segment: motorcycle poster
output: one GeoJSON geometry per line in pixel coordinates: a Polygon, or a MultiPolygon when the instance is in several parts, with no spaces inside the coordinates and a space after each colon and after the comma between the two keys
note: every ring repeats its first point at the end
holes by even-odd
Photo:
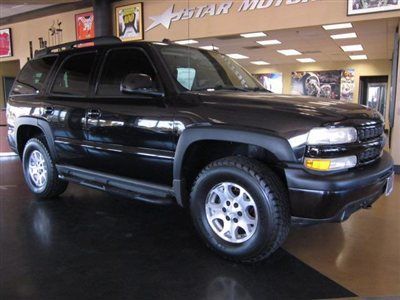
{"type": "Polygon", "coordinates": [[[292,72],[291,80],[292,94],[312,96],[339,100],[341,95],[341,91],[340,86],[341,82],[342,70],[335,70],[331,71],[322,71],[314,72],[308,71],[292,72]]]}
{"type": "Polygon", "coordinates": [[[376,13],[396,10],[400,10],[400,0],[348,0],[348,15],[353,15],[371,13],[376,13]]]}
{"type": "Polygon", "coordinates": [[[117,27],[117,35],[122,41],[126,41],[143,40],[143,20],[142,3],[137,3],[135,4],[122,6],[120,7],[116,7],[115,15],[117,27]]]}

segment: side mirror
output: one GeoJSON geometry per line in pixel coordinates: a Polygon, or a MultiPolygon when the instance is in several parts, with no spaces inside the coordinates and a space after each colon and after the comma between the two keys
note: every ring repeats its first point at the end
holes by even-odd
{"type": "Polygon", "coordinates": [[[125,93],[134,94],[143,94],[157,96],[161,96],[164,94],[153,90],[153,82],[152,78],[148,75],[147,74],[135,73],[128,73],[123,79],[121,83],[120,88],[121,92],[125,93]]]}

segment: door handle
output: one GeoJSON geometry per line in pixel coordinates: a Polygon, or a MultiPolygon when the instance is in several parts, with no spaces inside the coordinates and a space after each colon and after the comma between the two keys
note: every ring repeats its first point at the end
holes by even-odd
{"type": "Polygon", "coordinates": [[[46,106],[43,110],[43,115],[49,115],[53,114],[54,110],[54,108],[50,106],[46,106]]]}
{"type": "Polygon", "coordinates": [[[100,118],[101,114],[101,111],[97,109],[89,109],[86,114],[87,118],[91,118],[95,119],[100,118]]]}

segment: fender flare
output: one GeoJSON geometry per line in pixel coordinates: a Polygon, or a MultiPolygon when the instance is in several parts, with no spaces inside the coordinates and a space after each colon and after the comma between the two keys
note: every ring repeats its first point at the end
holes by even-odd
{"type": "MultiPolygon", "coordinates": [[[[18,133],[21,126],[25,126],[25,125],[37,127],[39,129],[44,133],[50,153],[53,158],[57,158],[57,155],[55,149],[54,137],[53,136],[52,131],[48,122],[44,120],[39,119],[32,117],[20,117],[16,120],[15,124],[15,128],[16,136],[15,134],[17,150],[18,148],[18,133]]],[[[22,155],[22,152],[18,154],[22,155]]]]}
{"type": "Polygon", "coordinates": [[[182,175],[183,164],[187,151],[192,144],[196,142],[208,140],[234,142],[259,146],[270,152],[282,162],[296,162],[296,157],[288,141],[275,133],[263,130],[247,129],[237,129],[229,127],[215,127],[205,126],[203,127],[190,127],[184,130],[179,139],[175,154],[173,170],[173,188],[178,204],[183,205],[183,199],[187,196],[184,186],[182,175]]]}

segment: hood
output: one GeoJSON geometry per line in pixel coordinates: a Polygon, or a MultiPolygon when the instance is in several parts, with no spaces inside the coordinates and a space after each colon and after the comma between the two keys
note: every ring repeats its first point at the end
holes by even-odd
{"type": "Polygon", "coordinates": [[[374,110],[360,105],[342,101],[321,98],[291,95],[281,95],[269,93],[257,92],[223,91],[216,91],[212,92],[207,92],[197,93],[202,107],[199,112],[203,110],[202,116],[208,119],[209,123],[215,123],[236,126],[244,126],[269,130],[277,133],[282,136],[289,138],[302,133],[307,132],[313,127],[334,125],[353,126],[382,122],[380,114],[374,110]]]}

